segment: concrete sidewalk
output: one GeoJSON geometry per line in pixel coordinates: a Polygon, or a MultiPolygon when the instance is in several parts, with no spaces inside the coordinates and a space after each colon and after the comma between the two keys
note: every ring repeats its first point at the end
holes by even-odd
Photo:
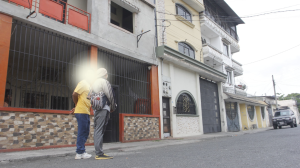
{"type": "MultiPolygon", "coordinates": [[[[104,146],[105,153],[114,156],[118,155],[122,155],[122,153],[131,152],[138,150],[153,148],[163,147],[173,145],[179,145],[184,144],[202,142],[200,141],[208,140],[225,137],[231,137],[261,132],[269,130],[274,128],[268,128],[258,129],[245,131],[235,132],[223,132],[210,134],[206,134],[197,136],[181,138],[169,138],[161,140],[151,141],[134,142],[128,143],[105,143],[104,146]]],[[[40,150],[24,151],[20,152],[0,153],[0,164],[14,161],[29,160],[33,160],[46,158],[51,157],[58,157],[70,155],[75,155],[75,151],[76,147],[68,147],[66,148],[60,148],[40,150]]],[[[94,155],[94,146],[86,146],[86,152],[94,155]]]]}

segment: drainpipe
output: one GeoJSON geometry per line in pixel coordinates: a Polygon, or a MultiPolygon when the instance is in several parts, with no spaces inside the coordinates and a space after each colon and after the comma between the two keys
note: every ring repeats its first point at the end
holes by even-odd
{"type": "Polygon", "coordinates": [[[157,18],[156,5],[156,0],[154,0],[155,8],[154,7],[155,21],[155,33],[156,43],[156,47],[158,47],[158,43],[157,30],[157,18]]]}

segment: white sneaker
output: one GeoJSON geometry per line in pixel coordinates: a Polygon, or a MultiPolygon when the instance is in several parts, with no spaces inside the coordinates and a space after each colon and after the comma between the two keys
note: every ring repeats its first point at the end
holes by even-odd
{"type": "Polygon", "coordinates": [[[87,159],[91,157],[92,155],[85,152],[86,153],[80,154],[76,154],[75,159],[87,159]]]}
{"type": "Polygon", "coordinates": [[[82,154],[76,154],[75,159],[82,159],[82,154]]]}
{"type": "Polygon", "coordinates": [[[82,158],[85,159],[90,158],[92,155],[85,152],[85,153],[82,154],[82,158]]]}

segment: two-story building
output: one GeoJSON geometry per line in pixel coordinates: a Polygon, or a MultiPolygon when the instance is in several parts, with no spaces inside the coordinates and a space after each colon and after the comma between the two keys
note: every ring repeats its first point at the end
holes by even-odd
{"type": "Polygon", "coordinates": [[[243,20],[238,16],[224,0],[204,0],[205,11],[200,13],[202,42],[204,62],[208,66],[221,72],[227,74],[227,80],[222,85],[223,92],[221,101],[224,101],[224,106],[221,107],[222,111],[226,111],[226,121],[227,126],[226,131],[235,131],[246,130],[254,128],[259,128],[266,127],[267,123],[266,116],[266,104],[261,100],[249,99],[245,90],[246,86],[239,83],[235,83],[235,77],[243,75],[243,71],[242,64],[233,59],[233,54],[240,51],[239,38],[237,31],[237,26],[240,24],[244,24],[243,20]]]}
{"type": "MultiPolygon", "coordinates": [[[[76,141],[77,127],[75,116],[69,114],[74,105],[71,96],[78,82],[89,75],[86,70],[91,68],[96,69],[102,67],[108,69],[109,80],[113,86],[118,106],[117,111],[111,114],[110,120],[105,133],[104,142],[125,142],[155,139],[160,139],[160,119],[158,89],[158,69],[155,54],[156,38],[154,1],[149,0],[30,0],[0,0],[0,90],[0,151],[48,148],[67,146],[74,146],[76,141]]],[[[92,121],[90,137],[87,143],[93,144],[93,123],[92,121]]]]}

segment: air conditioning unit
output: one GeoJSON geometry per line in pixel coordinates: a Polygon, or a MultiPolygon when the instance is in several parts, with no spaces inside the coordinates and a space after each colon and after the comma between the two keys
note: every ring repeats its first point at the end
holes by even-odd
{"type": "Polygon", "coordinates": [[[135,103],[135,107],[134,114],[150,114],[151,112],[151,107],[150,100],[144,99],[137,99],[135,103]]]}

